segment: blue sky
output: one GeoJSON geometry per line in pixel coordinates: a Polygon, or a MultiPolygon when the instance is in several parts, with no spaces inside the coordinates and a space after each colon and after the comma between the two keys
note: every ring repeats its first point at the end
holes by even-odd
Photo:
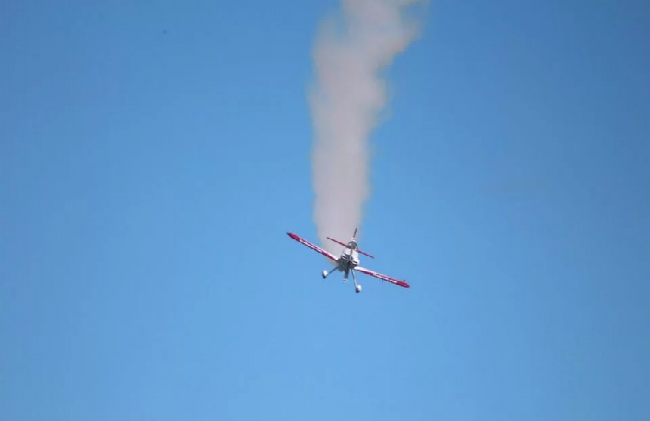
{"type": "Polygon", "coordinates": [[[61,2],[55,1],[4,2],[0,8],[0,232],[0,420],[333,420],[647,420],[650,413],[650,286],[649,58],[650,3],[567,1],[430,2],[421,37],[397,58],[389,73],[393,95],[390,117],[372,136],[371,196],[366,205],[361,247],[378,258],[361,264],[412,283],[408,291],[364,276],[362,295],[334,275],[322,281],[323,258],[287,238],[288,230],[315,241],[310,173],[311,125],[306,92],[312,73],[310,50],[319,19],[339,6],[335,1],[216,2],[200,1],[61,2]]]}

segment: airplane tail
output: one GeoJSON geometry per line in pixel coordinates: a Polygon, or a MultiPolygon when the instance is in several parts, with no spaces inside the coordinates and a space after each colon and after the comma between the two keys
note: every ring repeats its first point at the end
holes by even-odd
{"type": "MultiPolygon", "coordinates": [[[[326,238],[344,247],[348,247],[346,246],[348,245],[338,240],[329,237],[326,238]]],[[[357,248],[357,252],[370,258],[374,259],[375,257],[357,248]]],[[[355,228],[352,239],[356,244],[356,239],[358,228],[355,228]]]]}
{"type": "Polygon", "coordinates": [[[358,253],[362,254],[372,259],[376,258],[375,257],[359,249],[357,249],[358,253]]]}
{"type": "Polygon", "coordinates": [[[329,238],[329,240],[334,242],[344,247],[348,247],[346,246],[348,245],[340,241],[330,237],[327,237],[328,240],[329,238]]]}

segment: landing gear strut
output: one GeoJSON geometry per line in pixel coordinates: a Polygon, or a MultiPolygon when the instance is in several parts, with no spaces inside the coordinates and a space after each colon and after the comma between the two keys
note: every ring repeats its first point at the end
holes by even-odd
{"type": "Polygon", "coordinates": [[[328,276],[333,272],[334,272],[338,270],[338,267],[334,267],[333,269],[328,272],[327,270],[323,270],[322,272],[322,276],[324,280],[327,276],[328,276]]]}
{"type": "MultiPolygon", "coordinates": [[[[361,285],[357,283],[354,269],[352,269],[347,273],[345,273],[344,278],[344,282],[346,282],[348,273],[352,273],[352,278],[354,282],[355,286],[355,292],[359,294],[362,290],[362,286],[361,285]]],[[[330,270],[331,271],[324,270],[322,271],[322,275],[323,279],[327,278],[330,274],[338,270],[340,268],[336,267],[335,267],[330,270]]]]}
{"type": "Polygon", "coordinates": [[[352,275],[353,281],[355,285],[355,289],[356,293],[360,293],[362,289],[361,285],[357,283],[356,279],[355,272],[356,271],[352,270],[352,275]]]}

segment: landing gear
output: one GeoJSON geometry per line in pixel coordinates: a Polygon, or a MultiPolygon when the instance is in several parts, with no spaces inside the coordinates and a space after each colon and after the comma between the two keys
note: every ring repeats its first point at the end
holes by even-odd
{"type": "Polygon", "coordinates": [[[356,293],[360,293],[362,289],[361,285],[357,283],[355,273],[353,269],[352,271],[351,270],[352,274],[353,281],[355,285],[355,289],[356,293]]]}
{"type": "Polygon", "coordinates": [[[322,276],[324,280],[327,276],[328,276],[333,272],[334,272],[338,270],[338,267],[334,267],[333,269],[328,272],[327,270],[323,270],[322,272],[322,276]]]}
{"type": "MultiPolygon", "coordinates": [[[[352,274],[352,278],[355,285],[355,292],[359,294],[362,290],[362,286],[356,282],[356,275],[354,269],[350,269],[344,272],[344,276],[343,281],[347,283],[348,277],[350,273],[352,274]]],[[[337,265],[329,271],[325,270],[322,271],[322,275],[323,279],[327,278],[330,274],[340,269],[337,265]]]]}

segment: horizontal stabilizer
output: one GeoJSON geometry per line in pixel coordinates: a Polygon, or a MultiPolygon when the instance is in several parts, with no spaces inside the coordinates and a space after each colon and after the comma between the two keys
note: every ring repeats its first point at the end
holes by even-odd
{"type": "Polygon", "coordinates": [[[368,257],[374,259],[375,257],[367,253],[362,251],[363,250],[357,250],[359,253],[368,257]]]}
{"type": "MultiPolygon", "coordinates": [[[[344,247],[348,247],[346,246],[348,245],[338,240],[329,237],[326,238],[344,247]]],[[[370,258],[374,259],[375,257],[357,248],[357,252],[370,258]]],[[[356,235],[356,230],[355,233],[356,235]]]]}
{"type": "Polygon", "coordinates": [[[344,247],[348,246],[344,243],[338,240],[328,237],[326,238],[344,247]]]}

